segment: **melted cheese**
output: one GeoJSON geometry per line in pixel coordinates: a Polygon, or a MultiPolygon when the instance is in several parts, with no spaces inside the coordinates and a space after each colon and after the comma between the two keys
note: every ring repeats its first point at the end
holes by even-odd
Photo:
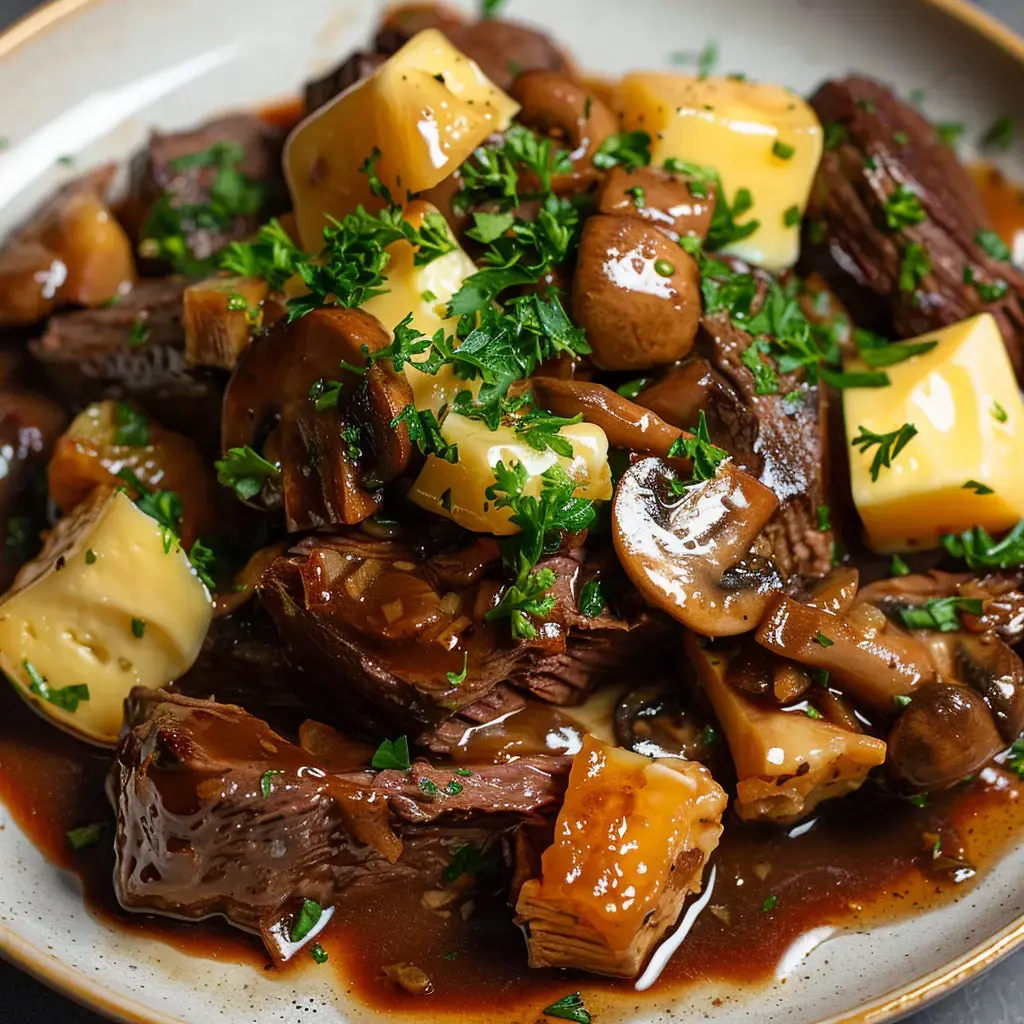
{"type": "Polygon", "coordinates": [[[174,542],[166,552],[160,527],[122,493],[101,488],[58,525],[41,555],[23,569],[10,592],[0,602],[0,667],[23,696],[57,724],[93,742],[115,744],[122,724],[123,704],[133,686],[161,687],[181,676],[194,664],[212,617],[212,600],[182,550],[174,542]],[[89,696],[72,712],[33,693],[27,661],[53,690],[85,683],[89,696]]]}
{"type": "MultiPolygon", "coordinates": [[[[850,443],[861,427],[882,434],[897,430],[905,423],[913,423],[918,432],[893,461],[890,469],[882,468],[876,482],[871,479],[870,468],[877,446],[862,454],[850,448],[851,490],[871,546],[881,552],[906,551],[937,546],[941,533],[961,531],[977,523],[992,532],[1008,529],[1024,515],[1024,407],[996,320],[989,314],[982,314],[916,340],[937,340],[935,349],[886,369],[892,385],[877,389],[846,389],[843,394],[846,437],[850,443]],[[995,492],[981,495],[964,484],[973,480],[995,492]]],[[[847,369],[864,370],[862,362],[853,359],[847,369]]]]}
{"type": "Polygon", "coordinates": [[[375,72],[306,118],[292,133],[285,146],[284,168],[293,199],[300,241],[307,250],[319,251],[326,216],[343,217],[361,203],[373,210],[383,202],[370,194],[367,177],[359,169],[376,148],[380,151],[377,173],[399,203],[409,194],[431,188],[450,175],[491,133],[506,129],[520,106],[489,81],[476,64],[452,46],[439,30],[431,29],[419,33],[375,72]]]}
{"type": "Polygon", "coordinates": [[[652,136],[652,162],[659,166],[671,157],[716,169],[731,204],[740,188],[749,190],[754,204],[751,210],[738,219],[742,224],[757,219],[761,225],[751,236],[728,247],[724,251],[774,271],[793,266],[799,255],[799,219],[790,210],[803,215],[823,146],[823,130],[813,110],[797,95],[781,86],[719,78],[702,79],[665,72],[645,72],[626,75],[617,93],[626,130],[644,130],[652,136]]]}

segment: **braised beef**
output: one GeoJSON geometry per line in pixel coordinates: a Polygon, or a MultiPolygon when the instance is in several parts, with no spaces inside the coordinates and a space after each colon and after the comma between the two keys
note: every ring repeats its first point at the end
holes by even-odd
{"type": "MultiPolygon", "coordinates": [[[[699,344],[717,376],[704,371],[696,379],[707,380],[706,391],[710,404],[706,412],[711,440],[731,453],[737,464],[770,488],[780,500],[779,508],[763,532],[771,546],[775,564],[785,578],[794,574],[822,576],[832,568],[833,532],[819,528],[818,508],[828,504],[826,427],[827,401],[825,390],[796,373],[781,374],[777,393],[758,395],[754,374],[741,360],[754,339],[722,312],[703,317],[699,344]]],[[[636,400],[645,401],[643,391],[636,400]]]]}
{"type": "Polygon", "coordinates": [[[858,323],[905,337],[916,336],[986,311],[997,317],[1018,378],[1024,379],[1024,308],[1021,304],[1024,273],[989,254],[978,236],[992,227],[973,181],[952,150],[919,112],[876,81],[855,76],[826,82],[810,101],[835,144],[823,154],[804,226],[804,265],[819,270],[849,307],[857,311],[858,323]],[[930,264],[924,272],[900,282],[908,250],[930,264]]]}
{"type": "Polygon", "coordinates": [[[136,688],[127,702],[126,725],[109,780],[109,793],[117,814],[115,888],[123,907],[194,919],[219,914],[238,927],[259,933],[274,959],[288,959],[290,923],[303,900],[311,900],[327,911],[340,899],[394,884],[440,885],[452,880],[450,866],[460,846],[484,847],[524,815],[531,815],[558,800],[569,765],[563,759],[543,758],[501,766],[475,766],[464,774],[416,763],[411,776],[397,771],[333,773],[239,707],[194,699],[174,693],[136,688]]]}
{"type": "Polygon", "coordinates": [[[280,210],[287,194],[281,170],[282,133],[253,114],[233,114],[212,120],[190,130],[170,133],[152,132],[148,144],[132,161],[129,199],[125,205],[125,217],[134,231],[137,243],[147,238],[150,218],[158,202],[165,196],[173,209],[185,211],[190,207],[210,205],[221,169],[226,166],[242,175],[262,191],[258,209],[234,215],[227,226],[219,229],[183,215],[186,246],[196,260],[205,260],[228,243],[254,233],[261,222],[280,210]],[[217,145],[237,149],[239,159],[214,157],[217,145]]]}
{"type": "Polygon", "coordinates": [[[135,400],[165,426],[208,442],[219,437],[221,390],[217,376],[207,371],[191,370],[186,364],[181,316],[185,282],[175,278],[141,282],[118,303],[105,307],[60,314],[51,318],[43,336],[30,344],[30,351],[39,362],[64,400],[76,409],[104,398],[125,398],[135,400]]]}

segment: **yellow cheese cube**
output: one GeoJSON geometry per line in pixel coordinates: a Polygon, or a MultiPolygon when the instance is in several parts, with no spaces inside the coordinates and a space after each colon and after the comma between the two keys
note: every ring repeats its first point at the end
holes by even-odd
{"type": "Polygon", "coordinates": [[[37,559],[25,566],[0,604],[0,667],[20,693],[54,723],[94,743],[115,744],[121,727],[124,701],[134,685],[159,688],[183,675],[195,662],[211,621],[212,600],[178,543],[123,493],[99,488],[57,526],[37,559]]]}
{"type": "Polygon", "coordinates": [[[300,241],[307,250],[319,251],[326,216],[343,217],[361,203],[370,208],[379,208],[383,202],[370,194],[367,176],[358,169],[376,148],[381,150],[377,173],[399,203],[409,194],[431,188],[450,175],[491,133],[506,129],[520,106],[488,80],[476,63],[463,55],[435,28],[419,33],[373,74],[306,118],[291,134],[285,146],[284,167],[293,200],[300,241]]]}
{"type": "Polygon", "coordinates": [[[758,219],[760,227],[747,238],[727,247],[724,251],[776,272],[794,265],[799,255],[799,221],[805,209],[823,146],[823,131],[815,113],[800,97],[781,86],[719,78],[698,78],[665,72],[642,72],[625,76],[617,93],[625,129],[645,131],[652,136],[652,162],[659,166],[671,157],[716,169],[730,204],[740,189],[748,189],[754,203],[750,212],[740,218],[740,224],[758,219]]]}
{"type": "MultiPolygon", "coordinates": [[[[862,454],[851,447],[849,454],[853,498],[863,521],[870,546],[881,552],[908,551],[937,546],[941,533],[961,531],[976,524],[994,532],[1012,527],[1024,514],[1024,407],[996,320],[984,313],[913,341],[937,340],[935,349],[886,368],[892,385],[876,389],[846,389],[843,394],[846,439],[851,442],[862,427],[879,434],[889,433],[910,422],[918,432],[874,482],[869,469],[879,448],[875,445],[862,454]],[[969,480],[994,493],[978,493],[978,487],[965,487],[969,480]]],[[[846,368],[853,371],[866,369],[859,360],[851,360],[846,368]]]]}
{"type": "Polygon", "coordinates": [[[572,444],[574,454],[571,459],[558,456],[551,450],[537,451],[516,435],[512,427],[503,425],[493,432],[485,423],[451,413],[443,422],[441,432],[446,442],[458,445],[458,462],[450,463],[431,455],[409,493],[411,499],[425,509],[449,517],[467,530],[504,535],[519,532],[511,522],[509,509],[497,509],[485,496],[486,489],[494,483],[493,467],[500,461],[507,465],[522,463],[530,476],[523,493],[538,497],[542,485],[541,474],[557,463],[578,483],[575,496],[592,500],[609,500],[612,494],[607,438],[600,428],[586,422],[563,427],[558,433],[572,444]]]}

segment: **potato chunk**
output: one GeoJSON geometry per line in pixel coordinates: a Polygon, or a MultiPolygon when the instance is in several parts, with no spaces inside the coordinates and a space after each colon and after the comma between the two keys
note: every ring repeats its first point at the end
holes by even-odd
{"type": "Polygon", "coordinates": [[[726,201],[733,204],[740,189],[749,190],[753,206],[740,223],[758,220],[761,226],[747,238],[729,245],[724,251],[776,272],[793,265],[798,258],[800,224],[823,147],[823,130],[812,108],[798,95],[781,86],[722,78],[698,78],[667,72],[643,72],[627,75],[621,82],[618,97],[626,130],[646,130],[652,137],[652,163],[661,165],[670,158],[715,168],[721,179],[726,201]]]}
{"type": "Polygon", "coordinates": [[[0,605],[0,667],[18,691],[42,713],[63,728],[97,744],[115,744],[121,727],[124,700],[134,686],[160,688],[185,673],[196,659],[212,618],[211,598],[173,538],[168,545],[157,522],[138,509],[124,493],[99,487],[87,501],[57,525],[38,558],[24,567],[0,605]]]}
{"type": "Polygon", "coordinates": [[[445,179],[492,133],[506,129],[520,107],[483,75],[477,64],[457,51],[438,29],[428,29],[415,36],[380,68],[305,119],[289,137],[285,150],[285,171],[293,199],[301,244],[309,250],[320,250],[326,215],[341,218],[361,203],[371,209],[381,207],[381,199],[371,195],[362,165],[376,148],[381,153],[377,173],[399,202],[409,193],[424,191],[445,179]]]}
{"type": "Polygon", "coordinates": [[[700,645],[700,639],[693,633],[687,635],[686,648],[725,734],[738,776],[737,798],[732,807],[744,820],[768,819],[786,823],[805,817],[823,800],[840,796],[860,788],[871,768],[884,763],[887,744],[874,737],[842,729],[822,719],[811,718],[798,708],[787,710],[756,704],[725,681],[730,658],[721,652],[700,645]]]}
{"type": "Polygon", "coordinates": [[[701,764],[673,759],[655,760],[603,743],[587,734],[573,764],[565,802],[556,822],[554,843],[542,855],[541,878],[524,882],[517,903],[517,922],[526,929],[531,967],[575,967],[608,975],[631,977],[638,973],[653,947],[675,923],[687,895],[701,890],[703,870],[722,833],[721,818],[726,806],[726,795],[701,764]]]}
{"type": "MultiPolygon", "coordinates": [[[[851,490],[872,548],[881,552],[908,551],[938,546],[940,534],[959,532],[976,524],[994,532],[1011,528],[1024,514],[1024,477],[1019,471],[1024,459],[1024,406],[997,322],[987,312],[904,344],[935,343],[930,350],[885,368],[891,386],[874,389],[847,389],[842,392],[846,433],[850,445],[863,429],[882,435],[899,430],[907,422],[918,431],[892,461],[872,479],[872,465],[880,449],[876,444],[863,451],[850,447],[851,490]]],[[[860,360],[850,360],[848,370],[866,370],[860,360]]]]}
{"type": "Polygon", "coordinates": [[[261,305],[267,297],[269,288],[262,278],[214,277],[189,286],[184,291],[182,321],[184,326],[186,361],[193,366],[208,366],[234,370],[241,352],[250,344],[253,331],[260,326],[262,319],[261,305]]]}

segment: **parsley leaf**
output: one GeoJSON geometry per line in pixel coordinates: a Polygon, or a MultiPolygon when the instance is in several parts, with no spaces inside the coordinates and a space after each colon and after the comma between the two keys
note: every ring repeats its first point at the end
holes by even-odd
{"type": "MultiPolygon", "coordinates": [[[[417,446],[424,455],[433,455],[451,464],[458,463],[458,445],[446,442],[441,432],[441,423],[432,410],[418,410],[413,404],[409,404],[391,421],[392,428],[404,423],[409,433],[410,440],[417,446]]],[[[447,407],[442,405],[441,412],[442,421],[447,411],[447,407]]]]}
{"type": "Polygon", "coordinates": [[[961,122],[939,122],[934,125],[938,139],[950,147],[954,147],[966,131],[966,126],[961,122]]]}
{"type": "Polygon", "coordinates": [[[1011,251],[996,231],[978,230],[974,237],[976,242],[988,256],[998,261],[1005,262],[1011,262],[1011,251]]]}
{"type": "Polygon", "coordinates": [[[921,223],[928,218],[917,194],[907,186],[900,185],[883,201],[882,210],[888,228],[892,233],[921,223]]]}
{"type": "Polygon", "coordinates": [[[80,702],[89,701],[90,697],[89,689],[86,684],[73,684],[62,687],[52,687],[29,660],[23,660],[23,667],[30,681],[29,691],[34,695],[59,708],[70,713],[76,712],[80,702]]]}
{"type": "Polygon", "coordinates": [[[905,248],[901,265],[899,280],[900,291],[911,292],[915,291],[932,269],[932,262],[927,252],[919,242],[910,242],[905,248]]]}
{"type": "Polygon", "coordinates": [[[1009,290],[1009,286],[1004,280],[997,280],[993,282],[985,282],[978,279],[975,268],[966,265],[963,274],[964,283],[973,286],[981,299],[986,302],[997,302],[1004,298],[1009,290]]]}
{"type": "Polygon", "coordinates": [[[98,844],[102,837],[103,829],[102,824],[91,824],[69,830],[65,834],[67,843],[71,850],[77,852],[98,844]]]}
{"type": "Polygon", "coordinates": [[[581,996],[578,992],[566,996],[541,1011],[548,1016],[571,1021],[575,1024],[591,1024],[591,1014],[586,1010],[581,996]]]}
{"type": "Polygon", "coordinates": [[[274,778],[279,775],[284,775],[284,769],[268,769],[261,775],[260,782],[260,787],[262,798],[267,799],[271,796],[274,790],[274,778]]]}
{"type": "Polygon", "coordinates": [[[577,603],[580,613],[587,618],[596,618],[601,615],[605,608],[606,604],[601,581],[595,578],[588,581],[581,589],[577,603]]]}
{"type": "Polygon", "coordinates": [[[546,593],[555,582],[555,573],[549,569],[533,571],[551,540],[557,541],[562,533],[576,534],[590,525],[596,514],[592,501],[573,497],[576,484],[558,463],[542,473],[539,498],[524,493],[529,478],[525,465],[515,463],[507,467],[500,460],[494,468],[495,482],[484,492],[497,509],[509,508],[512,522],[521,532],[502,539],[502,552],[515,580],[505,589],[498,604],[485,614],[487,621],[509,618],[513,637],[530,639],[536,636],[536,628],[531,619],[546,617],[554,607],[555,598],[546,593]]]}
{"type": "Polygon", "coordinates": [[[680,437],[673,442],[668,453],[668,457],[684,457],[692,459],[693,465],[691,484],[712,479],[716,476],[719,464],[730,457],[728,452],[715,446],[711,443],[704,410],[698,410],[698,422],[691,432],[693,436],[688,438],[680,437]]]}
{"type": "Polygon", "coordinates": [[[899,555],[895,554],[891,557],[889,572],[890,577],[904,577],[910,575],[910,568],[904,560],[899,555]]]}
{"type": "Polygon", "coordinates": [[[857,336],[860,354],[865,363],[872,368],[877,368],[895,365],[915,356],[922,355],[933,350],[939,343],[935,340],[910,343],[890,343],[877,347],[870,347],[866,348],[859,344],[862,332],[858,331],[857,336]]]}
{"type": "Polygon", "coordinates": [[[881,468],[890,468],[893,460],[918,432],[914,424],[906,423],[896,430],[882,435],[869,430],[862,425],[858,427],[859,433],[851,442],[851,446],[858,449],[862,455],[872,447],[878,446],[870,468],[872,481],[877,481],[881,468]]]}
{"type": "Polygon", "coordinates": [[[464,653],[463,667],[460,672],[447,671],[446,676],[448,681],[451,686],[456,687],[460,686],[466,679],[468,674],[468,651],[464,653]]]}
{"type": "Polygon", "coordinates": [[[393,741],[383,740],[372,758],[371,765],[377,769],[391,769],[403,771],[409,770],[411,766],[408,739],[403,735],[393,741]]]}
{"type": "Polygon", "coordinates": [[[870,372],[836,371],[823,366],[819,371],[821,379],[840,390],[860,388],[878,388],[890,386],[891,380],[885,372],[870,372]]]}
{"type": "Polygon", "coordinates": [[[753,234],[760,226],[760,220],[751,220],[742,225],[737,223],[739,218],[753,207],[753,199],[748,189],[738,189],[730,204],[718,173],[714,168],[670,157],[664,164],[664,169],[672,173],[678,173],[691,178],[690,191],[697,198],[707,197],[712,187],[717,197],[711,223],[704,245],[708,251],[718,251],[753,234]]]}
{"type": "Polygon", "coordinates": [[[268,480],[277,480],[281,473],[279,468],[265,459],[249,446],[239,448],[231,448],[225,458],[215,462],[218,483],[234,490],[238,496],[244,500],[250,500],[257,495],[268,480]]]}
{"type": "Polygon", "coordinates": [[[940,542],[951,557],[964,561],[969,569],[976,571],[995,568],[1004,569],[1018,568],[1024,564],[1024,518],[1000,540],[996,541],[985,528],[976,525],[958,535],[944,534],[940,542]]]}
{"type": "Polygon", "coordinates": [[[990,495],[995,493],[991,487],[976,480],[972,479],[963,484],[963,489],[973,490],[977,495],[981,496],[990,495]]]}
{"type": "Polygon", "coordinates": [[[319,904],[309,899],[304,899],[300,909],[292,923],[289,938],[292,943],[298,943],[307,937],[320,921],[323,911],[319,904]]]}
{"type": "Polygon", "coordinates": [[[310,953],[312,958],[316,964],[321,965],[327,962],[329,958],[327,953],[320,943],[314,943],[310,948],[310,953]]]}
{"type": "Polygon", "coordinates": [[[767,361],[769,346],[767,341],[756,339],[744,350],[740,358],[741,363],[753,373],[755,382],[755,394],[760,395],[773,394],[779,391],[779,379],[771,363],[767,361]]]}
{"type": "Polygon", "coordinates": [[[952,597],[927,600],[925,605],[898,609],[904,625],[911,629],[934,630],[941,632],[955,632],[962,628],[959,611],[976,616],[983,615],[983,603],[981,599],[952,597]]]}
{"type": "Polygon", "coordinates": [[[593,158],[594,167],[604,170],[617,166],[621,166],[628,170],[649,166],[651,159],[651,137],[646,131],[634,131],[609,135],[601,142],[593,158]]]}
{"type": "Polygon", "coordinates": [[[1009,150],[1013,144],[1015,132],[1015,119],[1009,115],[1002,115],[994,120],[982,137],[981,146],[1005,150],[1009,150]]]}
{"type": "Polygon", "coordinates": [[[130,447],[144,448],[150,444],[149,422],[146,416],[129,403],[120,401],[115,404],[115,427],[114,438],[115,444],[130,447]]]}

